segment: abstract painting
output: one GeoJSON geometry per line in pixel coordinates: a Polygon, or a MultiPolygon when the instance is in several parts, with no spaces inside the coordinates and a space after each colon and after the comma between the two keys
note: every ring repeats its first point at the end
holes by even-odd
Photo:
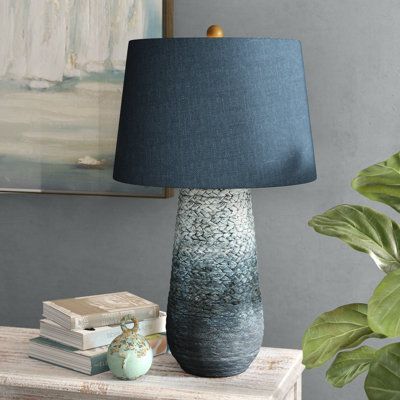
{"type": "Polygon", "coordinates": [[[168,197],[167,188],[153,188],[123,184],[112,180],[112,172],[128,41],[133,39],[162,37],[166,2],[162,0],[0,0],[0,7],[0,162],[0,191],[96,194],[160,197],[168,197]]]}

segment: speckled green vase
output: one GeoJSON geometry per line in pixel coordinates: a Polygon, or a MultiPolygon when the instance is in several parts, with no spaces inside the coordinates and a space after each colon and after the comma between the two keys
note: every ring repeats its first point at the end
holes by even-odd
{"type": "Polygon", "coordinates": [[[113,374],[118,378],[128,380],[134,380],[147,373],[152,364],[153,354],[152,350],[146,339],[142,335],[138,334],[139,323],[135,317],[129,315],[121,319],[121,324],[122,334],[115,338],[110,345],[108,349],[107,358],[108,365],[113,374]],[[125,325],[133,321],[134,326],[131,330],[125,325]]]}

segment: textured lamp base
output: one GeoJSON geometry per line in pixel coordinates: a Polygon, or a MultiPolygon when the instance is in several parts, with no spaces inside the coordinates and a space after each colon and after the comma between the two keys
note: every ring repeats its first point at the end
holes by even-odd
{"type": "Polygon", "coordinates": [[[261,345],[263,336],[263,313],[259,286],[254,228],[250,191],[241,189],[220,190],[180,189],[167,317],[167,330],[168,342],[172,353],[184,370],[195,375],[210,377],[219,377],[236,375],[246,370],[257,354],[261,345]]]}

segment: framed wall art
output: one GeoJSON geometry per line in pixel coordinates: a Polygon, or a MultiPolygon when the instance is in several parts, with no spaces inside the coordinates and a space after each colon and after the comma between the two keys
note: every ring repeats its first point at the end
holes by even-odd
{"type": "Polygon", "coordinates": [[[169,197],[173,192],[167,188],[153,188],[123,184],[112,180],[112,173],[128,40],[172,36],[173,0],[1,0],[0,5],[0,30],[2,39],[0,43],[0,192],[24,192],[113,195],[148,197],[169,197]]]}

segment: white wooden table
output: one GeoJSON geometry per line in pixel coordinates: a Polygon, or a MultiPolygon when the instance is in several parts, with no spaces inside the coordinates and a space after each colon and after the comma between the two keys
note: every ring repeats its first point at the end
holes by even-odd
{"type": "Polygon", "coordinates": [[[156,357],[148,374],[135,381],[121,381],[114,378],[109,371],[92,377],[36,360],[30,359],[27,355],[28,343],[29,339],[38,335],[38,330],[6,327],[0,327],[0,399],[26,400],[31,399],[39,400],[94,399],[103,400],[108,399],[187,400],[191,399],[204,400],[301,400],[302,353],[298,350],[266,348],[262,348],[257,358],[246,372],[238,376],[226,378],[202,378],[189,375],[182,371],[173,357],[168,354],[156,357]]]}

